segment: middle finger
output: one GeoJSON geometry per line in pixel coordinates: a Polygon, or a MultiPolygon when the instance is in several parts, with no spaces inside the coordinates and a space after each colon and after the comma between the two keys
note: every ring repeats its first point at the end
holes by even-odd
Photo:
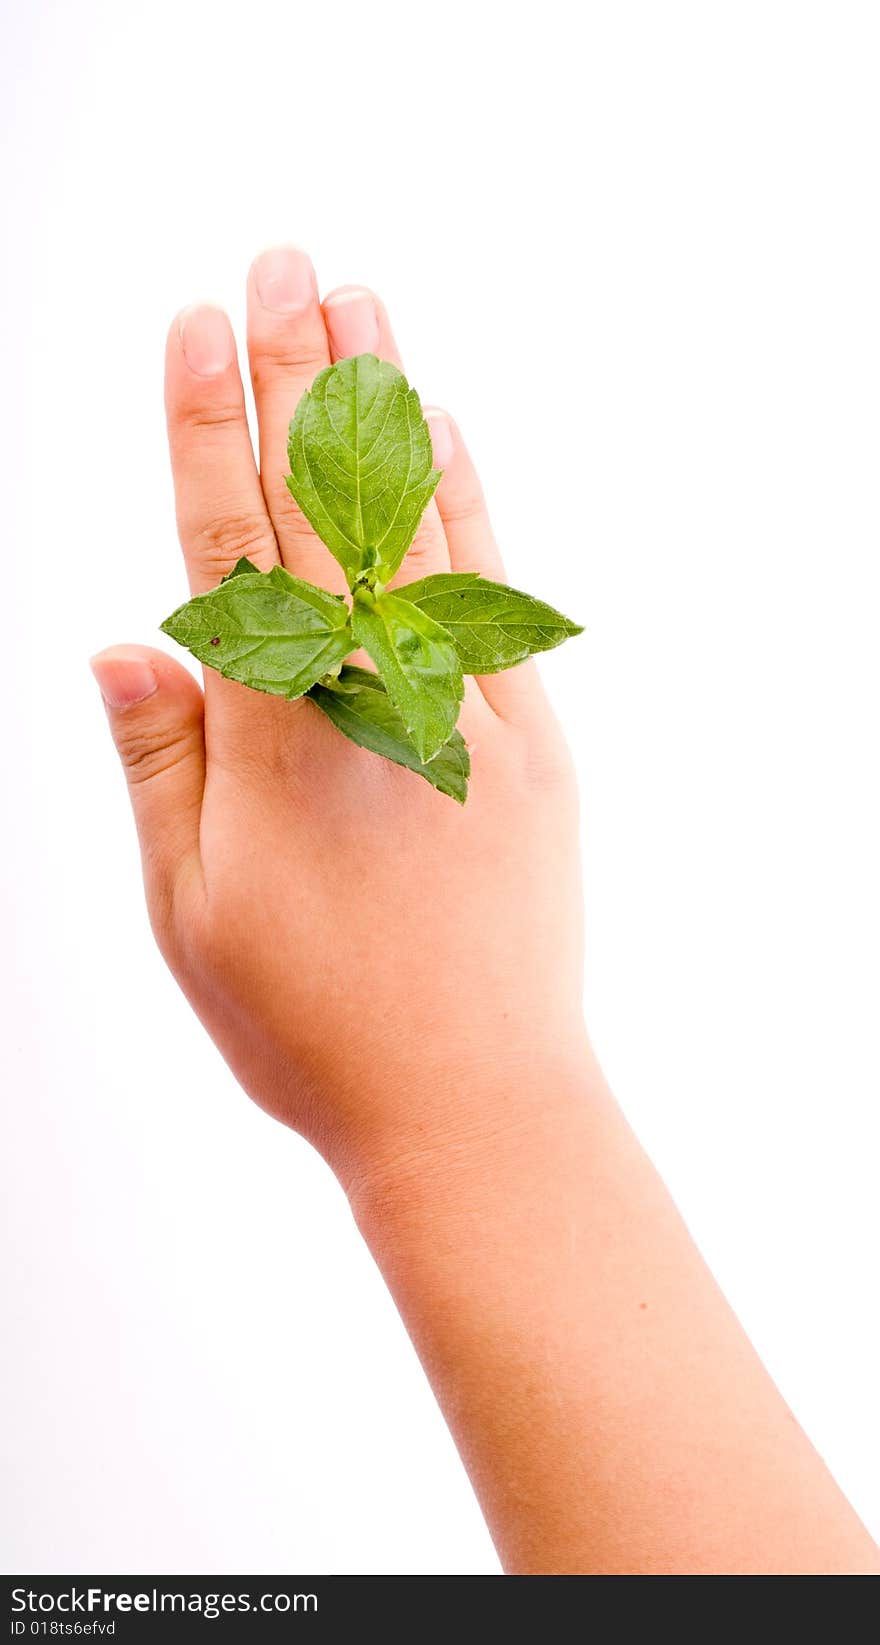
{"type": "Polygon", "coordinates": [[[346,586],[341,569],[300,512],[286,487],[288,430],[299,400],[320,370],[331,364],[329,347],[312,264],[304,252],[292,247],[280,247],[261,253],[250,270],[247,289],[248,347],[259,433],[261,484],[276,533],[283,563],[291,573],[338,592],[346,586]]]}

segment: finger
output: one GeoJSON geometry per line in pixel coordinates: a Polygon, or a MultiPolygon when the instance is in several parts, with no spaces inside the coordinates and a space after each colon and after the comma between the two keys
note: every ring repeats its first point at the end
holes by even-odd
{"type": "Polygon", "coordinates": [[[384,306],[376,295],[364,286],[346,285],[335,289],[324,298],[322,305],[331,354],[334,361],[364,353],[372,353],[402,368],[401,359],[384,306]]]}
{"type": "MultiPolygon", "coordinates": [[[[336,289],[324,299],[323,309],[333,361],[363,353],[373,353],[402,369],[401,359],[384,306],[376,295],[364,287],[348,286],[336,289]]],[[[433,500],[428,505],[403,564],[392,582],[392,586],[398,586],[438,571],[449,570],[449,553],[436,505],[433,500]]]]}
{"type": "Polygon", "coordinates": [[[429,406],[423,410],[431,432],[435,466],[444,472],[435,496],[438,512],[446,535],[452,569],[457,572],[475,571],[490,580],[501,581],[505,579],[503,563],[495,540],[478,476],[456,426],[450,416],[440,408],[429,406]]]}
{"type": "Polygon", "coordinates": [[[139,646],[109,648],[92,659],[91,666],[103,697],[114,741],[124,769],[139,837],[149,909],[160,942],[170,935],[173,908],[185,890],[200,886],[199,824],[205,777],[205,757],[202,692],[187,670],[164,653],[139,646]]]}
{"type": "Polygon", "coordinates": [[[196,593],[215,586],[243,554],[265,570],[278,561],[278,549],[261,489],[249,433],[233,334],[228,318],[221,310],[204,305],[185,310],[170,329],[166,349],[166,409],[179,534],[192,590],[196,593]]]}
{"type": "MultiPolygon", "coordinates": [[[[443,477],[435,495],[439,516],[443,524],[453,572],[474,572],[496,582],[506,580],[502,559],[494,537],[479,478],[456,424],[446,412],[437,407],[427,407],[424,412],[431,430],[435,466],[443,470],[443,477]]],[[[530,660],[502,673],[478,677],[478,683],[487,701],[500,717],[511,720],[522,720],[546,702],[534,662],[530,660]]]]}
{"type": "Polygon", "coordinates": [[[346,588],[343,573],[296,506],[286,485],[289,424],[301,396],[321,370],[330,364],[329,348],[312,265],[306,254],[294,247],[280,247],[261,253],[250,270],[247,289],[248,346],[259,433],[261,484],[277,537],[283,563],[292,573],[338,592],[346,588]]]}

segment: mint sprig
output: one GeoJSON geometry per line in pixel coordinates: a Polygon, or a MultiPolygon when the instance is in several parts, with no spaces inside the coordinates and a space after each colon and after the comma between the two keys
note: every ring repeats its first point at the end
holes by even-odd
{"type": "Polygon", "coordinates": [[[242,558],[214,589],[183,604],[160,626],[206,665],[249,687],[289,698],[307,695],[349,740],[413,771],[462,804],[466,797],[470,757],[456,725],[463,694],[463,674],[496,672],[559,644],[582,629],[543,601],[470,573],[440,573],[388,592],[385,586],[401,565],[441,475],[433,469],[430,433],[416,394],[396,367],[367,353],[323,370],[302,398],[290,426],[288,486],[299,507],[344,570],[352,603],[302,580],[277,565],[265,573],[242,558]],[[378,674],[345,663],[358,647],[366,651],[378,674]]]}

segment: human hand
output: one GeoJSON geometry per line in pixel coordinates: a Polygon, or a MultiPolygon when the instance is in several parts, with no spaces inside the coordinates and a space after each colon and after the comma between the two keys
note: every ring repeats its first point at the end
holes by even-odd
{"type": "MultiPolygon", "coordinates": [[[[260,1104],[314,1141],[340,1177],[444,1409],[507,1570],[522,1572],[831,1573],[878,1570],[875,1548],[787,1410],[707,1272],[670,1200],[597,1073],[581,1019],[581,925],[575,790],[567,755],[531,664],[468,685],[459,725],[474,754],[468,803],[461,808],[413,775],[344,740],[314,704],[250,692],[208,669],[204,695],[184,667],[161,652],[129,647],[104,652],[93,662],[132,794],[153,928],[170,966],[240,1081],[260,1104]]],[[[300,394],[333,358],[370,351],[397,359],[384,310],[367,292],[337,292],[319,305],[311,267],[302,254],[270,252],[257,262],[248,282],[249,352],[259,426],[260,472],[254,463],[230,323],[214,309],[190,310],[172,327],[167,350],[167,402],[180,534],[193,591],[211,588],[243,553],[264,570],[279,559],[297,575],[340,591],[341,571],[296,511],[284,483],[287,426],[300,394]]],[[[501,575],[477,480],[452,422],[429,412],[441,482],[404,569],[405,580],[449,568],[501,575]]]]}
{"type": "MultiPolygon", "coordinates": [[[[204,695],[185,668],[159,650],[117,646],[93,659],[138,822],[149,912],[159,946],[188,997],[244,1088],[266,1109],[310,1138],[343,1176],[367,1170],[387,1155],[462,1144],[497,1127],[528,1125],[537,1082],[523,1071],[575,1066],[586,1053],[581,1007],[581,927],[576,796],[570,762],[532,664],[468,683],[459,726],[474,755],[468,804],[460,808],[409,773],[345,741],[310,701],[266,697],[206,671],[204,695]]],[[[279,560],[295,574],[342,593],[341,570],[297,510],[285,486],[287,426],[302,392],[331,360],[368,351],[400,363],[382,303],[361,288],[339,290],[319,304],[313,269],[302,252],[280,249],[259,257],[248,278],[248,346],[259,430],[259,473],[253,453],[230,323],[210,307],[185,311],[170,329],[166,358],[166,399],[179,531],[192,592],[211,588],[244,553],[263,570],[279,560]]],[[[397,582],[452,568],[504,577],[476,476],[453,421],[429,410],[436,464],[445,473],[397,582]]]]}

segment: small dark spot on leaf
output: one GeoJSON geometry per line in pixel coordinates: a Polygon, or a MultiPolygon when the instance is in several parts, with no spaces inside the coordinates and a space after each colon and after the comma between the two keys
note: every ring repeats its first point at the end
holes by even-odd
{"type": "Polygon", "coordinates": [[[210,641],[211,646],[217,647],[220,643],[220,635],[211,638],[210,641]]]}

